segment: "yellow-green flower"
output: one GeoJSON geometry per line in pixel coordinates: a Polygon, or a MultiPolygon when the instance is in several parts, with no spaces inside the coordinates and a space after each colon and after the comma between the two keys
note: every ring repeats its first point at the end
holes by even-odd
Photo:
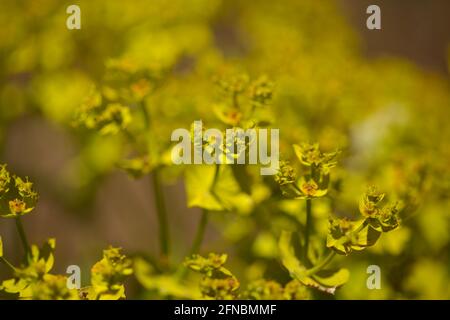
{"type": "Polygon", "coordinates": [[[28,176],[24,179],[14,175],[11,177],[10,173],[6,169],[6,165],[0,165],[0,217],[17,217],[29,213],[35,208],[38,197],[37,193],[33,189],[33,183],[29,181],[28,176]]]}
{"type": "Polygon", "coordinates": [[[88,294],[88,298],[92,300],[102,299],[103,300],[115,300],[125,298],[125,289],[123,282],[127,277],[133,273],[132,265],[132,261],[125,256],[121,254],[121,249],[118,248],[111,247],[103,251],[103,258],[92,267],[91,272],[91,287],[88,294]]]}

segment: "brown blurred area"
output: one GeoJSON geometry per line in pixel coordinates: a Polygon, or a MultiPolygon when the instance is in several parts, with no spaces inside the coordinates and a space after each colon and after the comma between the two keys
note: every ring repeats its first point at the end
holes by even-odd
{"type": "MultiPolygon", "coordinates": [[[[80,265],[83,270],[100,258],[99,248],[106,248],[109,244],[124,247],[130,252],[158,252],[158,238],[152,191],[149,179],[133,180],[123,173],[115,172],[100,182],[89,210],[90,216],[76,214],[76,210],[65,207],[60,199],[58,190],[61,186],[57,172],[62,171],[65,166],[76,154],[77,148],[65,132],[37,117],[27,117],[10,124],[6,134],[6,142],[3,150],[2,161],[8,163],[10,170],[29,177],[33,180],[40,195],[40,200],[37,209],[23,222],[33,243],[42,243],[48,236],[57,238],[56,265],[56,272],[64,272],[67,265],[72,264],[80,265]]],[[[339,0],[338,2],[351,25],[358,31],[363,52],[370,58],[387,55],[405,58],[432,72],[445,74],[447,69],[446,53],[450,40],[450,0],[380,0],[376,1],[360,0],[339,0]],[[366,25],[366,7],[371,4],[378,4],[382,9],[382,30],[367,30],[366,25]]],[[[174,249],[180,252],[185,251],[193,236],[194,231],[200,216],[195,209],[186,210],[184,190],[180,183],[165,187],[167,201],[169,206],[172,241],[183,245],[174,249]]],[[[0,224],[0,232],[4,238],[6,251],[17,251],[13,261],[17,261],[21,253],[13,220],[1,219],[0,224]]],[[[213,247],[217,234],[214,229],[214,225],[210,225],[207,235],[206,247],[213,247]]]]}
{"type": "Polygon", "coordinates": [[[352,26],[358,31],[364,53],[369,57],[378,57],[386,55],[398,56],[409,60],[431,71],[447,73],[447,53],[450,43],[450,1],[444,0],[339,0],[339,3],[352,26]],[[373,3],[381,8],[381,30],[370,30],[366,28],[366,8],[373,3]]]}

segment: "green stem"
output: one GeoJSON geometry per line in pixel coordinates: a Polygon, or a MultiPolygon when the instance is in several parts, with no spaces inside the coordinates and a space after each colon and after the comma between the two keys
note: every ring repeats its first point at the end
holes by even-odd
{"type": "Polygon", "coordinates": [[[4,264],[14,272],[16,269],[10,262],[3,257],[0,257],[0,262],[4,263],[4,264]]]}
{"type": "Polygon", "coordinates": [[[28,257],[30,250],[29,242],[28,242],[24,228],[21,220],[19,216],[16,219],[16,225],[21,241],[25,251],[27,257],[28,257]]]}
{"type": "Polygon", "coordinates": [[[203,210],[197,230],[194,239],[190,252],[190,256],[199,252],[204,238],[206,228],[208,221],[208,212],[205,208],[203,210]]]}
{"type": "Polygon", "coordinates": [[[331,262],[331,261],[334,257],[336,253],[335,251],[331,251],[324,259],[315,266],[307,270],[307,275],[309,276],[314,274],[318,272],[324,268],[327,264],[331,262]]]}
{"type": "MultiPolygon", "coordinates": [[[[199,251],[201,244],[203,240],[206,227],[208,220],[208,210],[203,209],[202,215],[199,224],[194,240],[193,244],[189,253],[189,256],[191,256],[199,251]]],[[[216,168],[213,181],[210,190],[214,197],[218,197],[214,193],[214,189],[218,180],[219,175],[220,171],[220,164],[216,164],[216,168]]],[[[182,264],[178,270],[177,275],[179,279],[183,279],[186,276],[188,269],[182,264]]]]}
{"type": "Polygon", "coordinates": [[[147,130],[150,126],[150,115],[144,103],[139,103],[139,105],[141,109],[144,119],[144,125],[147,130]]]}
{"type": "MultiPolygon", "coordinates": [[[[192,246],[189,252],[189,256],[191,256],[197,253],[199,253],[204,237],[205,232],[208,221],[208,212],[205,208],[203,210],[197,230],[194,239],[192,246]]],[[[188,270],[182,263],[176,274],[179,279],[184,279],[187,273],[188,270]]]]}
{"type": "Polygon", "coordinates": [[[306,199],[306,218],[305,229],[304,248],[304,260],[306,264],[306,260],[307,262],[308,257],[309,239],[312,226],[312,206],[311,199],[306,199]]]}
{"type": "MultiPolygon", "coordinates": [[[[168,216],[164,197],[164,193],[162,187],[160,179],[160,174],[158,169],[153,170],[152,178],[151,178],[153,187],[159,228],[159,236],[160,248],[162,259],[163,264],[169,264],[170,244],[168,216]]],[[[144,126],[147,131],[150,127],[151,117],[144,103],[142,101],[139,106],[143,115],[144,121],[144,126]]]]}
{"type": "Polygon", "coordinates": [[[212,185],[211,184],[211,189],[212,191],[215,187],[218,181],[218,180],[220,173],[220,164],[216,164],[215,172],[212,185]]]}
{"type": "Polygon", "coordinates": [[[235,90],[232,94],[232,104],[235,109],[239,109],[239,105],[238,96],[239,95],[235,90]]]}
{"type": "Polygon", "coordinates": [[[160,181],[160,178],[158,170],[154,170],[152,176],[152,180],[155,198],[159,228],[160,248],[162,257],[164,262],[168,263],[170,250],[169,249],[170,245],[168,220],[166,207],[164,199],[164,195],[160,181]]]}

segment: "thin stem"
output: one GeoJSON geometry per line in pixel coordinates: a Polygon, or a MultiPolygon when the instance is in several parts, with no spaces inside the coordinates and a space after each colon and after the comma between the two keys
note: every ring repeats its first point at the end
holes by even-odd
{"type": "MultiPolygon", "coordinates": [[[[199,252],[203,241],[206,228],[208,221],[208,211],[205,209],[203,209],[199,224],[196,232],[192,246],[189,252],[189,256],[191,256],[199,252]]],[[[184,279],[187,273],[188,269],[182,264],[181,263],[180,267],[176,273],[177,277],[180,279],[184,279]]]]}
{"type": "Polygon", "coordinates": [[[232,94],[232,104],[235,109],[239,109],[239,103],[238,99],[239,93],[235,91],[232,94]]]}
{"type": "MultiPolygon", "coordinates": [[[[159,229],[159,236],[160,248],[162,259],[163,264],[169,264],[170,244],[168,217],[163,191],[160,179],[160,174],[157,168],[153,172],[153,173],[151,178],[152,182],[156,206],[159,229]]],[[[147,109],[144,103],[140,101],[139,106],[143,115],[144,121],[144,125],[146,131],[150,128],[151,119],[150,114],[147,109]]]]}
{"type": "Polygon", "coordinates": [[[330,253],[320,262],[315,266],[307,270],[307,275],[312,275],[318,272],[324,268],[327,264],[331,262],[331,261],[334,257],[336,253],[335,251],[330,251],[330,253]]]}
{"type": "Polygon", "coordinates": [[[16,269],[10,262],[3,257],[0,257],[0,262],[4,263],[4,264],[14,272],[16,269]]]}
{"type": "Polygon", "coordinates": [[[139,105],[141,109],[143,115],[144,121],[144,125],[147,130],[150,126],[150,115],[144,103],[140,102],[139,105]]]}
{"type": "MultiPolygon", "coordinates": [[[[202,215],[199,224],[194,240],[193,244],[189,253],[189,256],[191,256],[199,251],[201,244],[203,240],[206,227],[208,220],[208,210],[203,209],[202,215]]],[[[216,164],[214,177],[213,182],[209,191],[216,197],[214,193],[214,189],[218,180],[220,172],[220,164],[216,164]]],[[[188,269],[182,264],[178,270],[177,275],[179,279],[183,279],[186,276],[188,269]]]]}
{"type": "Polygon", "coordinates": [[[154,170],[152,176],[152,180],[155,198],[159,228],[160,248],[163,261],[168,262],[170,250],[169,227],[166,207],[164,199],[164,195],[160,181],[160,178],[158,170],[154,170]]]}
{"type": "Polygon", "coordinates": [[[26,236],[22,222],[19,216],[15,219],[16,221],[16,225],[21,241],[25,251],[27,258],[30,251],[30,248],[29,243],[26,236]]]}
{"type": "Polygon", "coordinates": [[[216,165],[215,172],[212,185],[211,184],[211,189],[212,191],[215,187],[218,181],[218,180],[220,173],[220,165],[218,162],[216,165]]]}
{"type": "Polygon", "coordinates": [[[308,258],[309,238],[311,230],[312,222],[312,206],[311,199],[306,199],[306,220],[305,229],[304,248],[304,261],[306,262],[308,258]]]}
{"type": "Polygon", "coordinates": [[[203,209],[199,224],[196,232],[192,246],[190,252],[190,256],[199,252],[202,243],[204,238],[206,228],[208,221],[208,211],[205,209],[203,209]]]}

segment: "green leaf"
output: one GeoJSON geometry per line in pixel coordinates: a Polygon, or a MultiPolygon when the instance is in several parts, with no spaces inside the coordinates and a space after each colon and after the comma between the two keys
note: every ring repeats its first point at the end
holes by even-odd
{"type": "Polygon", "coordinates": [[[187,197],[188,199],[188,207],[195,207],[195,206],[210,210],[220,211],[225,209],[224,205],[220,201],[211,191],[214,179],[216,167],[213,165],[194,165],[187,169],[185,176],[187,197]]]}
{"type": "Polygon", "coordinates": [[[281,260],[283,265],[289,272],[293,278],[304,278],[306,269],[295,256],[294,249],[291,245],[291,241],[292,233],[287,231],[282,231],[279,242],[279,252],[281,260]]]}
{"type": "Polygon", "coordinates": [[[348,271],[338,271],[339,273],[335,276],[322,278],[317,275],[317,279],[313,278],[316,275],[309,276],[306,267],[302,265],[295,255],[291,242],[292,232],[282,231],[279,242],[279,253],[283,265],[290,273],[291,277],[301,282],[303,285],[315,288],[321,291],[334,294],[336,287],[341,285],[347,281],[348,277],[348,271]]]}
{"type": "Polygon", "coordinates": [[[364,227],[358,232],[354,235],[352,241],[353,247],[365,247],[372,246],[376,243],[379,238],[381,234],[380,232],[376,230],[368,224],[364,227]]]}
{"type": "Polygon", "coordinates": [[[317,274],[312,276],[316,281],[325,286],[330,287],[337,287],[341,286],[346,283],[349,279],[350,274],[348,270],[343,268],[336,271],[322,271],[317,274]]]}
{"type": "Polygon", "coordinates": [[[195,207],[195,206],[214,211],[233,210],[233,209],[245,214],[250,212],[253,207],[253,201],[250,195],[243,192],[234,177],[231,167],[227,165],[220,165],[218,175],[216,175],[216,165],[194,165],[187,169],[185,176],[187,197],[189,207],[195,207]]]}
{"type": "Polygon", "coordinates": [[[13,278],[13,279],[4,280],[2,283],[2,287],[4,291],[8,293],[12,293],[17,294],[15,293],[20,293],[19,297],[25,297],[30,296],[30,290],[26,288],[30,287],[29,286],[29,284],[26,280],[22,279],[17,280],[13,278]]]}
{"type": "Polygon", "coordinates": [[[0,238],[0,257],[3,257],[3,245],[1,235],[0,238]]]}

